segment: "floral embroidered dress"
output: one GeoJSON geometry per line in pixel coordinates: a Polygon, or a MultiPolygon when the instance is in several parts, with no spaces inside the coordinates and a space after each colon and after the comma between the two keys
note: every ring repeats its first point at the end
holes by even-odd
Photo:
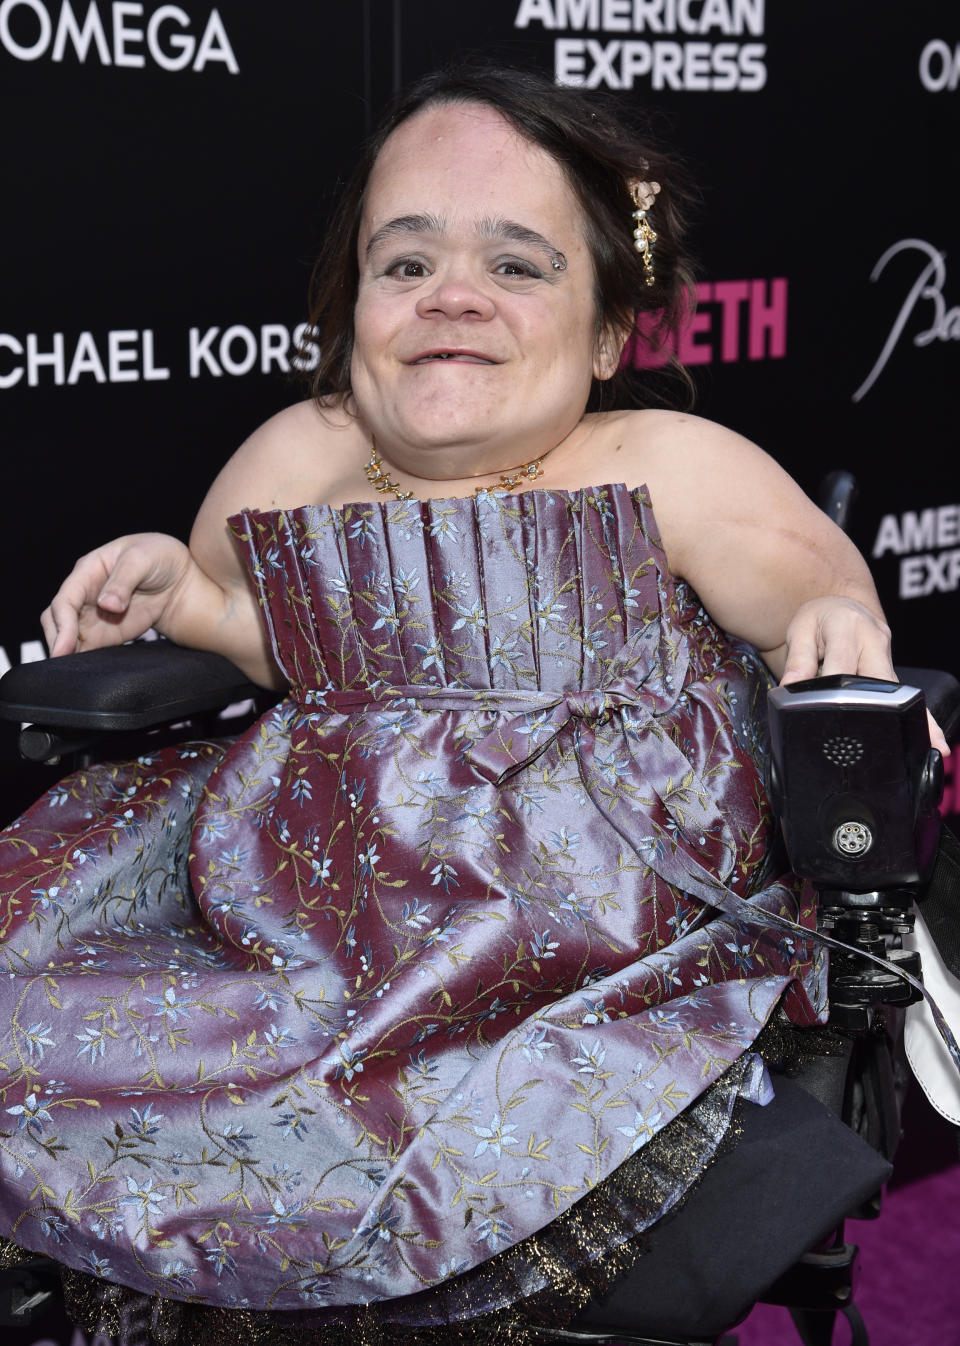
{"type": "MultiPolygon", "coordinates": [[[[468,1283],[470,1273],[516,1253],[525,1295],[547,1274],[522,1254],[565,1213],[584,1211],[631,1157],[665,1154],[686,1117],[685,1160],[663,1164],[633,1227],[652,1222],[682,1195],[722,1138],[737,1094],[760,1099],[765,1081],[751,1044],[774,1011],[811,1023],[822,1010],[822,970],[803,941],[754,920],[750,908],[811,923],[797,880],[768,873],[769,820],[755,757],[765,678],[756,656],[718,632],[688,589],[667,573],[645,491],[620,487],[244,514],[232,522],[251,565],[289,695],[234,745],[194,744],[79,772],[56,787],[1,837],[0,1215],[9,1238],[75,1268],[164,1297],[254,1309],[327,1310],[468,1283]]],[[[510,1296],[490,1275],[470,1312],[510,1296]]]]}

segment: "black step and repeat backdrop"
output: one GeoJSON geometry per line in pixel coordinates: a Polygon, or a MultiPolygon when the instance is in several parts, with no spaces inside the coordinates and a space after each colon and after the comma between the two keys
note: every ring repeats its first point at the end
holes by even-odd
{"type": "MultiPolygon", "coordinates": [[[[812,494],[828,469],[850,467],[862,483],[853,534],[870,560],[893,626],[900,661],[959,667],[956,626],[960,565],[960,488],[954,424],[960,330],[956,149],[960,104],[960,9],[941,0],[580,0],[313,0],[141,3],[100,0],[0,0],[0,84],[3,112],[2,297],[0,301],[0,422],[3,431],[5,588],[0,617],[0,667],[43,656],[37,615],[77,553],[118,532],[157,527],[184,536],[209,480],[247,432],[299,393],[290,381],[312,256],[338,188],[372,119],[397,85],[454,56],[473,51],[542,67],[561,81],[610,90],[649,109],[659,133],[691,166],[701,194],[693,241],[700,266],[700,306],[678,348],[700,388],[699,409],[764,444],[812,494]]],[[[11,734],[3,738],[6,818],[42,783],[36,773],[14,777],[11,734]]]]}

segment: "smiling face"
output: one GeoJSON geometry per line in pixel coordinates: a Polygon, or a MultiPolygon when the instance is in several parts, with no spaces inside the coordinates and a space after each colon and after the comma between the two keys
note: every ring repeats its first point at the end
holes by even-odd
{"type": "Polygon", "coordinates": [[[360,416],[389,461],[419,476],[440,479],[502,470],[545,453],[565,438],[581,419],[594,375],[604,378],[614,373],[618,351],[597,352],[593,265],[583,236],[582,213],[558,163],[522,137],[496,111],[480,104],[440,104],[419,112],[393,132],[377,159],[367,187],[359,238],[359,277],[351,383],[360,416]]]}

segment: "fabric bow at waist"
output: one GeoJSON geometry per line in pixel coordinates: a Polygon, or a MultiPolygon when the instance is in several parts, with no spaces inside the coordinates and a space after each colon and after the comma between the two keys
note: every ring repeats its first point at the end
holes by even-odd
{"type": "Polygon", "coordinates": [[[540,694],[531,707],[507,720],[502,720],[466,752],[467,759],[483,775],[498,786],[529,765],[566,730],[573,731],[578,757],[588,747],[584,734],[589,734],[589,748],[593,747],[595,730],[599,725],[609,723],[614,714],[618,715],[623,728],[635,734],[639,732],[642,723],[652,718],[651,710],[640,701],[641,690],[623,682],[584,692],[568,692],[557,698],[540,694]]]}
{"type": "Polygon", "coordinates": [[[629,639],[608,666],[606,676],[596,688],[564,692],[506,688],[473,688],[375,683],[351,689],[291,689],[291,693],[308,713],[345,714],[364,709],[440,711],[444,710],[497,715],[497,724],[466,751],[466,759],[485,777],[498,786],[534,761],[564,730],[576,727],[578,748],[587,746],[583,731],[587,730],[591,747],[594,729],[617,715],[625,731],[635,738],[647,722],[670,711],[683,689],[689,669],[689,651],[685,637],[672,647],[657,641],[660,628],[652,623],[629,639]]]}
{"type": "Polygon", "coordinates": [[[659,721],[674,707],[687,682],[690,652],[685,638],[665,648],[654,626],[636,634],[609,664],[606,677],[596,688],[565,692],[498,688],[480,689],[438,686],[374,684],[360,688],[309,690],[298,697],[306,714],[336,715],[374,709],[384,713],[456,711],[495,717],[492,726],[476,740],[463,742],[463,758],[493,785],[502,786],[530,765],[560,739],[569,742],[586,795],[636,855],[671,885],[704,898],[707,886],[712,897],[721,896],[736,859],[736,844],[714,797],[690,761],[659,721]]]}

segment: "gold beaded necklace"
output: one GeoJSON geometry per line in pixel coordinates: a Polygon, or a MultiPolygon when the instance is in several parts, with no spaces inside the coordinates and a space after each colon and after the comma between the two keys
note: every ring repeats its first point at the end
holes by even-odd
{"type": "MultiPolygon", "coordinates": [[[[368,480],[377,492],[383,494],[393,494],[399,501],[407,501],[416,498],[415,492],[403,490],[398,483],[389,476],[382,459],[377,450],[374,438],[371,443],[370,456],[364,470],[368,480]]],[[[481,485],[474,488],[474,495],[484,491],[503,490],[509,492],[515,491],[523,480],[534,481],[543,475],[542,462],[553,450],[551,449],[530,462],[501,473],[499,480],[494,486],[481,485]]]]}

